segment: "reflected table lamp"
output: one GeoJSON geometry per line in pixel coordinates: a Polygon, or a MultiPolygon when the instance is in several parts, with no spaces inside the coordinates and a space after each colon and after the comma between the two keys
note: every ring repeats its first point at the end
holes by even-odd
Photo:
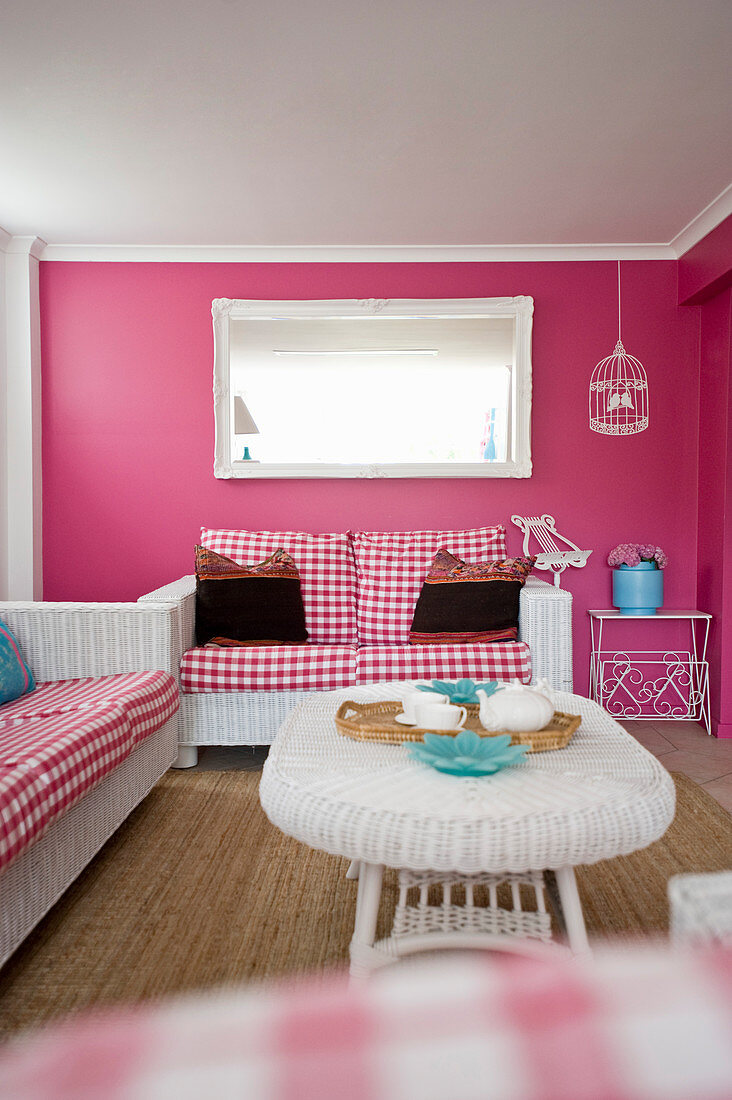
{"type": "MultiPolygon", "coordinates": [[[[243,399],[239,396],[234,396],[234,431],[236,436],[254,434],[259,434],[259,430],[250,413],[243,399]]],[[[251,458],[248,445],[245,445],[241,461],[256,461],[251,458]]]]}

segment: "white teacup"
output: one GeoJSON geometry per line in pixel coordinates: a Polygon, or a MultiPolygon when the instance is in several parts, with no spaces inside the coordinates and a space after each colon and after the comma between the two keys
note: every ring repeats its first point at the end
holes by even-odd
{"type": "Polygon", "coordinates": [[[417,724],[420,728],[429,729],[450,730],[462,728],[467,718],[466,708],[452,704],[440,705],[430,701],[418,704],[415,709],[417,724]]]}
{"type": "Polygon", "coordinates": [[[407,722],[416,724],[417,720],[416,713],[416,708],[421,705],[427,702],[433,705],[444,705],[448,703],[448,697],[445,695],[440,695],[431,692],[427,693],[419,691],[413,691],[405,694],[402,700],[402,708],[404,717],[407,722]]]}

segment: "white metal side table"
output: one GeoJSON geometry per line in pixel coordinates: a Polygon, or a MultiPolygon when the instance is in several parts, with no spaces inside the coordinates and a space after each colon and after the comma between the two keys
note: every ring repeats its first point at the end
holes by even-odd
{"type": "Polygon", "coordinates": [[[659,721],[686,720],[702,722],[710,735],[709,667],[706,657],[711,615],[695,610],[660,610],[655,614],[632,616],[622,615],[617,609],[607,610],[589,610],[591,638],[590,673],[590,696],[615,718],[644,719],[659,721]],[[610,623],[643,623],[666,622],[670,620],[685,620],[688,630],[688,649],[635,649],[605,648],[610,623]]]}

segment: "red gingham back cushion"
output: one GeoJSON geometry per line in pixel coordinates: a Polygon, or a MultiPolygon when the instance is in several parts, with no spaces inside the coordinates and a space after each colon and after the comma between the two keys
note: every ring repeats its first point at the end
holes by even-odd
{"type": "Polygon", "coordinates": [[[201,528],[201,545],[242,564],[250,565],[260,562],[279,548],[286,550],[293,558],[300,574],[301,589],[307,627],[311,644],[353,644],[356,640],[355,597],[355,571],[347,535],[343,533],[317,534],[290,531],[274,532],[256,532],[233,530],[217,530],[201,528]]]}
{"type": "Polygon", "coordinates": [[[500,525],[478,529],[449,531],[377,532],[349,532],[354,554],[358,589],[357,606],[357,629],[359,644],[407,644],[415,608],[423,583],[437,550],[444,547],[461,558],[482,561],[506,557],[505,527],[500,525]]]}

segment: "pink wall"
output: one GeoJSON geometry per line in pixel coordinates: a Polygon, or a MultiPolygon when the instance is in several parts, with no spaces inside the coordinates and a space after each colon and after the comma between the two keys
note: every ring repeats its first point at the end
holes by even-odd
{"type": "Polygon", "coordinates": [[[621,540],[651,540],[663,546],[672,558],[665,577],[667,607],[693,606],[696,598],[697,405],[698,401],[696,311],[678,308],[676,262],[623,263],[623,335],[626,348],[646,366],[650,388],[650,429],[636,437],[614,438],[591,434],[587,421],[588,382],[596,361],[611,353],[617,337],[616,262],[460,264],[247,264],[41,263],[43,363],[44,579],[45,599],[129,599],[192,570],[193,547],[201,526],[322,530],[469,526],[502,521],[509,529],[509,550],[520,549],[519,531],[510,524],[511,513],[553,512],[560,530],[594,553],[584,571],[572,571],[565,584],[575,595],[575,689],[586,691],[589,634],[586,609],[610,606],[610,571],[604,562],[609,549],[621,540]],[[263,298],[472,297],[520,294],[534,296],[533,478],[527,480],[305,481],[218,481],[213,478],[212,343],[210,304],[214,297],[263,298]]]}
{"type": "Polygon", "coordinates": [[[732,216],[730,216],[681,257],[678,264],[678,299],[680,304],[698,304],[718,294],[732,284],[732,216]]]}
{"type": "Polygon", "coordinates": [[[732,361],[732,217],[729,217],[680,258],[678,266],[679,303],[699,305],[699,358],[700,370],[698,504],[698,570],[697,607],[713,614],[709,654],[713,728],[718,736],[732,737],[732,684],[725,673],[732,661],[732,443],[729,434],[729,424],[732,401],[730,371],[732,361]]]}
{"type": "Polygon", "coordinates": [[[719,736],[732,737],[732,685],[723,671],[732,667],[732,458],[729,429],[732,394],[729,369],[732,365],[732,291],[726,290],[705,303],[700,310],[700,451],[698,485],[698,607],[714,615],[710,637],[710,675],[713,722],[719,736]]]}

